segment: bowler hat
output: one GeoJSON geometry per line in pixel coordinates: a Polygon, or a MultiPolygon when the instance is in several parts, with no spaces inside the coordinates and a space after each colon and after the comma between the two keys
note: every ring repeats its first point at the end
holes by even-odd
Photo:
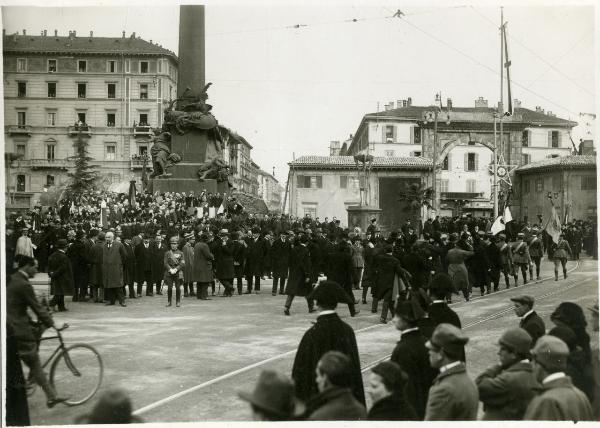
{"type": "Polygon", "coordinates": [[[349,297],[343,289],[336,281],[326,280],[320,282],[309,295],[307,298],[310,300],[314,300],[329,305],[334,305],[338,303],[349,303],[349,297]]]}
{"type": "Polygon", "coordinates": [[[459,328],[451,324],[445,323],[441,323],[435,329],[430,340],[426,343],[426,347],[430,349],[442,349],[447,354],[452,357],[459,357],[465,345],[469,340],[459,328]]]}
{"type": "Polygon", "coordinates": [[[520,295],[522,296],[517,296],[510,299],[511,301],[519,303],[529,305],[527,306],[533,307],[535,300],[533,296],[527,295],[520,295]]]}
{"type": "Polygon", "coordinates": [[[539,338],[531,352],[535,360],[546,369],[550,371],[557,371],[565,370],[567,365],[567,359],[569,355],[569,349],[566,343],[557,337],[545,335],[539,338]]]}
{"type": "Polygon", "coordinates": [[[298,413],[299,405],[295,397],[295,389],[293,381],[287,377],[275,371],[269,370],[263,370],[259,376],[258,382],[252,392],[242,391],[238,392],[238,396],[261,410],[268,412],[270,414],[283,419],[289,418],[298,413]]]}
{"type": "Polygon", "coordinates": [[[421,313],[417,313],[416,306],[411,303],[411,301],[406,300],[397,305],[395,311],[395,315],[409,322],[413,323],[417,321],[418,319],[422,318],[422,309],[421,313]]]}
{"type": "Polygon", "coordinates": [[[432,278],[429,287],[432,293],[439,296],[445,296],[453,290],[453,284],[452,280],[449,275],[443,272],[437,272],[432,278]]]}
{"type": "Polygon", "coordinates": [[[59,249],[63,249],[67,247],[68,243],[66,239],[59,239],[56,243],[56,247],[59,249]]]}
{"type": "Polygon", "coordinates": [[[527,355],[531,347],[532,339],[528,332],[526,330],[516,327],[518,328],[512,328],[506,331],[502,335],[499,340],[499,344],[504,346],[508,348],[521,355],[527,355]]]}
{"type": "Polygon", "coordinates": [[[76,418],[76,423],[93,424],[116,424],[139,423],[143,422],[141,418],[132,415],[132,404],[126,392],[120,389],[113,389],[105,392],[94,407],[91,413],[76,418]]]}

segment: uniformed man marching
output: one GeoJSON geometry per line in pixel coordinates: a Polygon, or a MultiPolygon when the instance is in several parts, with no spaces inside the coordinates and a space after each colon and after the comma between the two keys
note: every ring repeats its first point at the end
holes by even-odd
{"type": "Polygon", "coordinates": [[[165,252],[164,261],[165,272],[164,275],[164,281],[167,286],[167,294],[168,300],[167,307],[172,306],[172,289],[175,285],[176,295],[176,307],[180,307],[181,295],[181,287],[183,280],[183,268],[185,264],[183,252],[178,249],[179,242],[177,237],[170,237],[170,249],[165,252]]]}
{"type": "Polygon", "coordinates": [[[512,244],[513,256],[514,270],[515,282],[515,286],[517,286],[518,271],[520,268],[523,278],[524,284],[527,284],[527,275],[528,267],[531,261],[528,246],[524,239],[524,233],[517,233],[517,242],[512,244]]]}

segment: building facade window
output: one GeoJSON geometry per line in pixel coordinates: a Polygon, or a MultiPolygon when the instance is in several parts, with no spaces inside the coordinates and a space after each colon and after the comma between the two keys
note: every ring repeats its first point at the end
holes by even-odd
{"type": "Polygon", "coordinates": [[[78,60],[78,72],[83,73],[87,72],[87,61],[85,60],[78,60]]]}
{"type": "Polygon", "coordinates": [[[107,113],[107,127],[115,127],[116,115],[115,113],[107,113]]]}
{"type": "Polygon", "coordinates": [[[140,73],[145,74],[147,74],[149,69],[149,65],[148,61],[140,61],[140,73]]]}
{"type": "Polygon", "coordinates": [[[17,144],[16,147],[16,154],[22,158],[26,158],[26,146],[23,144],[17,144]]]}
{"type": "Polygon", "coordinates": [[[544,190],[544,181],[542,178],[538,178],[535,182],[535,190],[536,192],[540,192],[544,190]]]}
{"type": "Polygon", "coordinates": [[[441,179],[440,182],[440,192],[444,193],[448,193],[449,191],[449,180],[447,179],[441,179]]]}
{"type": "Polygon", "coordinates": [[[394,139],[395,129],[394,125],[385,125],[385,138],[386,142],[394,142],[394,139]]]}
{"type": "Polygon", "coordinates": [[[472,179],[468,179],[467,181],[466,179],[466,192],[469,193],[476,193],[476,180],[472,179]]]}
{"type": "Polygon", "coordinates": [[[108,144],[107,146],[106,144],[105,160],[113,161],[116,160],[116,145],[112,144],[108,144]]]}
{"type": "Polygon", "coordinates": [[[53,144],[48,144],[46,147],[46,159],[49,160],[54,160],[55,158],[55,145],[53,144]]]}
{"type": "Polygon", "coordinates": [[[116,84],[114,83],[108,83],[107,86],[107,96],[109,99],[113,99],[116,98],[116,84]]]}
{"type": "Polygon", "coordinates": [[[157,62],[157,73],[162,73],[162,68],[163,60],[161,59],[160,58],[157,62]]]}
{"type": "Polygon", "coordinates": [[[25,58],[18,58],[17,61],[17,72],[26,72],[27,70],[27,59],[25,58]]]}
{"type": "Polygon", "coordinates": [[[552,190],[555,191],[560,190],[561,188],[560,181],[561,183],[561,177],[557,175],[553,176],[552,177],[552,190]]]}
{"type": "Polygon", "coordinates": [[[142,156],[146,156],[148,152],[148,146],[146,145],[138,145],[138,155],[142,156]]]}
{"type": "Polygon", "coordinates": [[[588,218],[593,218],[594,220],[597,216],[597,206],[588,206],[587,210],[587,214],[588,218]]]}
{"type": "Polygon", "coordinates": [[[416,157],[420,157],[422,154],[422,152],[420,151],[413,151],[415,152],[411,152],[411,156],[416,157]]]}
{"type": "Polygon", "coordinates": [[[523,154],[521,155],[522,159],[522,165],[525,165],[530,163],[531,155],[529,154],[523,154]]]}
{"type": "Polygon", "coordinates": [[[84,83],[79,83],[77,84],[78,94],[78,98],[86,98],[87,94],[87,85],[84,83]]]}
{"type": "Polygon", "coordinates": [[[139,116],[139,126],[149,126],[148,123],[148,114],[146,113],[140,113],[139,116]]]}
{"type": "Polygon", "coordinates": [[[107,72],[110,73],[115,73],[116,71],[116,61],[112,60],[108,60],[110,61],[107,61],[107,72]]]}
{"type": "Polygon", "coordinates": [[[581,190],[596,190],[597,185],[597,181],[595,176],[582,176],[581,179],[581,190]]]}
{"type": "Polygon", "coordinates": [[[148,84],[140,84],[140,99],[148,99],[148,84]]]}
{"type": "Polygon", "coordinates": [[[57,72],[57,60],[55,59],[49,59],[47,63],[47,71],[51,73],[57,72]]]}
{"type": "Polygon", "coordinates": [[[52,175],[47,175],[46,178],[46,187],[50,187],[55,185],[55,177],[52,175]]]}
{"type": "Polygon", "coordinates": [[[86,124],[86,113],[82,112],[77,112],[77,116],[78,120],[79,121],[83,124],[86,124]]]}
{"type": "Polygon", "coordinates": [[[47,94],[48,98],[55,98],[56,96],[56,82],[48,82],[47,85],[47,94]]]}
{"type": "Polygon", "coordinates": [[[525,147],[529,147],[529,132],[531,131],[525,130],[522,133],[522,146],[525,147]]]}
{"type": "Polygon", "coordinates": [[[309,216],[313,219],[317,217],[317,205],[315,204],[303,204],[303,213],[304,217],[309,216]]]}
{"type": "Polygon", "coordinates": [[[297,175],[297,188],[322,188],[322,176],[317,176],[297,175]]]}
{"type": "Polygon", "coordinates": [[[124,62],[124,65],[125,73],[130,73],[130,59],[126,59],[124,62]]]}
{"type": "Polygon", "coordinates": [[[21,192],[25,192],[26,190],[26,185],[25,187],[26,181],[26,176],[21,174],[18,174],[16,178],[16,191],[21,192]]]}
{"type": "Polygon", "coordinates": [[[18,127],[23,128],[27,125],[27,121],[26,112],[24,111],[20,111],[18,112],[17,113],[17,123],[18,127]]]}
{"type": "Polygon", "coordinates": [[[17,96],[20,97],[26,97],[27,95],[27,83],[25,82],[18,82],[17,87],[18,91],[17,92],[17,96]]]}
{"type": "Polygon", "coordinates": [[[530,191],[530,180],[526,179],[524,179],[523,182],[523,194],[528,194],[530,191]]]}
{"type": "Polygon", "coordinates": [[[442,170],[449,170],[449,160],[448,156],[446,156],[443,161],[442,164],[442,170]]]}
{"type": "Polygon", "coordinates": [[[55,112],[47,112],[47,120],[46,125],[49,126],[56,126],[56,117],[57,113],[55,112]]]}
{"type": "Polygon", "coordinates": [[[465,170],[468,171],[476,171],[478,170],[477,159],[477,154],[475,153],[466,153],[465,156],[465,170]]]}
{"type": "Polygon", "coordinates": [[[340,176],[340,188],[345,189],[348,187],[348,176],[340,176]]]}
{"type": "Polygon", "coordinates": [[[413,143],[416,144],[421,144],[421,130],[419,127],[415,126],[413,128],[412,126],[412,131],[413,143]]]}
{"type": "Polygon", "coordinates": [[[559,131],[549,131],[548,138],[549,136],[550,147],[555,148],[561,147],[560,146],[559,131]]]}

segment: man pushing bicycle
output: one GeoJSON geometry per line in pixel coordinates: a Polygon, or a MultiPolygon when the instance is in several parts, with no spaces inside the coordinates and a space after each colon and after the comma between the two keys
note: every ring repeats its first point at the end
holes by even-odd
{"type": "Polygon", "coordinates": [[[20,359],[30,368],[29,378],[39,385],[46,394],[47,406],[52,409],[56,404],[66,401],[66,397],[58,397],[55,390],[52,386],[43,370],[38,353],[39,344],[38,340],[41,335],[41,331],[37,332],[37,326],[29,316],[26,309],[30,308],[36,315],[40,326],[47,328],[54,327],[54,322],[50,314],[37,299],[29,279],[34,277],[37,272],[37,260],[28,256],[22,256],[19,261],[17,271],[12,274],[7,289],[7,323],[12,327],[17,344],[20,359]]]}

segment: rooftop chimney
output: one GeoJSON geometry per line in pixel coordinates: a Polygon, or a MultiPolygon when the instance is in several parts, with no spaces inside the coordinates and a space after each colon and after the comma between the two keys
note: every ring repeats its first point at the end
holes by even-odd
{"type": "Polygon", "coordinates": [[[47,30],[45,30],[47,29],[43,30],[43,35],[46,36],[47,36],[47,30]]]}
{"type": "Polygon", "coordinates": [[[520,108],[521,106],[521,101],[518,99],[514,99],[513,102],[513,107],[516,108],[520,108]]]}
{"type": "Polygon", "coordinates": [[[151,44],[153,43],[151,38],[149,41],[150,45],[151,44]]]}
{"type": "Polygon", "coordinates": [[[412,99],[413,98],[409,97],[407,99],[407,105],[408,107],[412,106],[412,99]]]}
{"type": "Polygon", "coordinates": [[[488,106],[488,100],[483,98],[484,97],[480,97],[476,100],[475,101],[475,107],[478,108],[487,108],[488,106]]]}
{"type": "Polygon", "coordinates": [[[126,32],[124,31],[122,31],[122,38],[125,38],[126,32]]]}
{"type": "Polygon", "coordinates": [[[400,108],[403,107],[403,100],[397,100],[396,103],[396,108],[400,108]]]}
{"type": "Polygon", "coordinates": [[[386,104],[384,105],[385,111],[387,111],[391,110],[391,107],[393,107],[393,103],[392,105],[388,104],[386,104]]]}
{"type": "Polygon", "coordinates": [[[93,31],[90,31],[90,38],[94,37],[93,36],[93,31]]]}
{"type": "Polygon", "coordinates": [[[452,99],[451,98],[447,98],[447,107],[449,110],[452,109],[453,105],[452,103],[452,99]]]}
{"type": "Polygon", "coordinates": [[[536,106],[535,109],[535,111],[540,113],[544,113],[544,110],[540,107],[542,106],[536,106]]]}
{"type": "Polygon", "coordinates": [[[131,38],[134,38],[135,40],[136,36],[136,32],[133,32],[131,36],[131,38]]]}
{"type": "Polygon", "coordinates": [[[547,111],[546,115],[547,114],[549,116],[555,117],[555,113],[554,115],[552,111],[547,111]]]}
{"type": "Polygon", "coordinates": [[[76,32],[77,31],[73,30],[73,37],[76,37],[76,32]]]}
{"type": "Polygon", "coordinates": [[[58,32],[55,28],[54,32],[54,36],[57,37],[58,37],[58,32]]]}
{"type": "Polygon", "coordinates": [[[23,28],[22,33],[25,37],[26,33],[26,30],[24,29],[23,28]]]}

